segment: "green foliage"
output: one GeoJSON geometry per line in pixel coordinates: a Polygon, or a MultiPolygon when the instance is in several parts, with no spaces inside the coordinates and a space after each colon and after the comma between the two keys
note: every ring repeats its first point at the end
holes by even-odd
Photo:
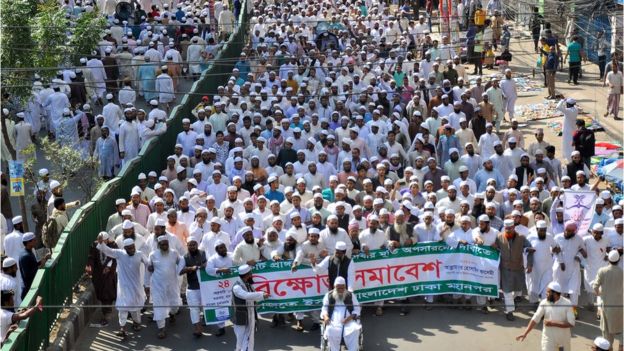
{"type": "MultiPolygon", "coordinates": [[[[83,201],[88,201],[95,193],[103,182],[98,176],[97,171],[98,164],[96,159],[91,157],[85,158],[79,148],[70,146],[62,146],[56,142],[51,141],[46,137],[41,140],[40,145],[44,158],[49,161],[49,165],[50,178],[59,181],[63,187],[71,186],[79,189],[83,195],[83,201]]],[[[37,172],[35,168],[36,157],[35,146],[31,147],[21,152],[27,157],[24,162],[25,176],[27,183],[35,186],[38,179],[37,172]]]]}
{"type": "MultiPolygon", "coordinates": [[[[13,68],[32,67],[35,44],[31,37],[31,33],[28,19],[32,18],[36,14],[37,6],[37,0],[0,0],[0,22],[2,29],[0,44],[0,65],[4,68],[13,68]]],[[[3,71],[0,80],[2,86],[7,88],[13,96],[23,101],[25,97],[30,96],[30,87],[26,86],[32,77],[33,73],[28,71],[3,71]]]]}
{"type": "Polygon", "coordinates": [[[72,29],[72,34],[69,39],[70,61],[77,65],[81,57],[85,57],[93,51],[95,50],[103,32],[106,27],[106,19],[100,16],[95,12],[84,13],[77,19],[73,28],[72,29]]]}
{"type": "MultiPolygon", "coordinates": [[[[65,12],[53,1],[48,1],[41,4],[38,9],[38,13],[32,21],[32,39],[37,43],[38,50],[33,56],[32,67],[59,67],[63,62],[66,51],[62,49],[67,41],[65,12]]],[[[38,72],[42,78],[52,78],[55,74],[54,70],[45,69],[38,72]]]]}

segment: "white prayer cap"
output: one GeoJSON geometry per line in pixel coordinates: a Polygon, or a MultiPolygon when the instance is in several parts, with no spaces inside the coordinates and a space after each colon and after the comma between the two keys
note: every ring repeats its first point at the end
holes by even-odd
{"type": "Polygon", "coordinates": [[[613,263],[618,262],[620,258],[620,255],[618,251],[614,249],[615,250],[611,250],[608,255],[608,260],[613,263]]]}
{"type": "Polygon", "coordinates": [[[140,173],[137,178],[139,180],[146,180],[147,178],[147,177],[144,173],[140,173]]]}
{"type": "Polygon", "coordinates": [[[338,276],[335,280],[334,282],[334,286],[342,285],[346,286],[346,282],[344,278],[342,276],[338,276]]]}
{"type": "Polygon", "coordinates": [[[347,250],[347,245],[346,243],[342,241],[338,241],[335,246],[335,248],[336,250],[345,251],[347,250]]]}
{"type": "Polygon", "coordinates": [[[185,117],[182,121],[183,124],[188,123],[190,124],[190,119],[186,118],[185,117]]]}
{"type": "Polygon", "coordinates": [[[196,237],[190,236],[189,236],[186,241],[188,243],[192,242],[196,242],[198,241],[194,238],[196,237]]]}
{"type": "Polygon", "coordinates": [[[106,99],[108,100],[112,100],[113,98],[113,94],[109,93],[106,95],[106,99]]]}
{"type": "Polygon", "coordinates": [[[614,221],[614,225],[624,225],[624,218],[619,218],[614,221]]]}
{"type": "Polygon", "coordinates": [[[368,219],[369,223],[371,221],[379,221],[379,219],[377,215],[373,214],[369,215],[367,219],[368,219]]]}
{"type": "Polygon", "coordinates": [[[12,218],[12,224],[14,225],[19,224],[23,222],[22,216],[16,216],[12,218]]]}
{"type": "Polygon", "coordinates": [[[48,175],[49,173],[48,169],[44,168],[41,168],[39,171],[39,175],[43,177],[44,176],[48,175]]]}
{"type": "Polygon", "coordinates": [[[483,215],[480,215],[478,219],[479,219],[479,222],[490,222],[490,218],[485,214],[481,214],[483,215]]]}
{"type": "Polygon", "coordinates": [[[594,340],[594,344],[598,349],[603,350],[609,350],[611,346],[610,342],[606,339],[602,337],[596,337],[594,340]]]}
{"type": "Polygon", "coordinates": [[[617,210],[622,211],[622,206],[618,205],[616,205],[612,207],[612,212],[617,210]]]}
{"type": "Polygon", "coordinates": [[[553,291],[559,293],[561,293],[562,290],[560,284],[554,281],[548,284],[547,287],[548,288],[553,291]]]}
{"type": "Polygon", "coordinates": [[[604,231],[604,226],[600,223],[596,223],[592,226],[592,230],[594,231],[598,231],[600,232],[604,231]]]}
{"type": "Polygon", "coordinates": [[[161,235],[157,238],[157,242],[159,243],[163,241],[168,241],[168,239],[167,235],[161,235]]]}
{"type": "Polygon", "coordinates": [[[54,180],[53,179],[50,183],[50,189],[52,190],[60,186],[61,185],[58,181],[54,180]]]}
{"type": "Polygon", "coordinates": [[[252,271],[252,267],[249,265],[245,264],[238,267],[238,272],[240,276],[245,275],[250,272],[252,271]]]}
{"type": "Polygon", "coordinates": [[[576,100],[572,98],[568,98],[567,100],[566,98],[566,103],[572,105],[576,104],[576,100]]]}
{"type": "Polygon", "coordinates": [[[134,240],[131,238],[127,238],[123,240],[123,246],[126,247],[130,246],[134,244],[134,240]]]}
{"type": "Polygon", "coordinates": [[[470,217],[471,216],[463,215],[465,216],[461,216],[460,221],[463,222],[470,222],[472,221],[470,217]]]}
{"type": "Polygon", "coordinates": [[[104,231],[103,231],[99,234],[104,241],[105,241],[111,238],[110,237],[110,236],[108,232],[104,231]]]}
{"type": "Polygon", "coordinates": [[[446,209],[444,212],[445,215],[455,215],[455,211],[453,209],[449,208],[450,209],[446,209]]]}
{"type": "Polygon", "coordinates": [[[124,209],[121,213],[122,216],[132,216],[132,212],[128,209],[124,209]]]}
{"type": "Polygon", "coordinates": [[[125,220],[122,225],[122,229],[133,229],[134,227],[134,223],[129,220],[125,220]]]}
{"type": "Polygon", "coordinates": [[[504,222],[504,227],[513,227],[514,225],[514,221],[511,219],[505,219],[504,222]]]}
{"type": "Polygon", "coordinates": [[[536,227],[539,229],[546,229],[547,227],[547,222],[543,220],[541,220],[536,223],[536,227]]]}
{"type": "Polygon", "coordinates": [[[611,198],[611,193],[607,190],[603,190],[605,191],[600,192],[600,197],[603,199],[607,199],[611,198]]]}
{"type": "Polygon", "coordinates": [[[16,260],[10,257],[7,257],[2,263],[2,268],[8,268],[13,266],[17,264],[16,260]]]}
{"type": "Polygon", "coordinates": [[[598,198],[597,200],[596,198],[595,204],[598,205],[604,205],[604,200],[602,198],[598,198]]]}
{"type": "Polygon", "coordinates": [[[154,106],[158,106],[158,101],[155,99],[153,99],[149,101],[150,105],[154,106]]]}
{"type": "Polygon", "coordinates": [[[30,232],[26,232],[28,233],[24,233],[22,237],[22,242],[27,242],[32,240],[36,238],[34,233],[30,232]]]}
{"type": "Polygon", "coordinates": [[[213,217],[210,221],[211,224],[217,224],[221,225],[221,220],[217,217],[213,217]]]}
{"type": "Polygon", "coordinates": [[[162,227],[166,226],[166,222],[165,219],[162,218],[158,218],[155,223],[155,226],[162,226],[162,227]]]}
{"type": "Polygon", "coordinates": [[[521,212],[517,210],[513,210],[511,213],[512,216],[522,216],[522,213],[521,212]]]}

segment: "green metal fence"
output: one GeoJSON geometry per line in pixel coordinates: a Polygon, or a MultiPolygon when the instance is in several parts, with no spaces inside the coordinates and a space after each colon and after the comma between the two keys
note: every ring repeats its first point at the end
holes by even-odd
{"type": "Polygon", "coordinates": [[[20,307],[33,306],[37,296],[43,296],[44,305],[55,306],[45,308],[20,324],[18,329],[9,336],[2,348],[3,351],[15,350],[24,351],[43,349],[48,346],[51,328],[62,310],[59,306],[71,304],[72,290],[83,275],[89,249],[99,232],[105,228],[109,216],[114,210],[114,203],[117,198],[127,198],[131,190],[137,183],[137,175],[142,172],[157,171],[165,168],[167,155],[173,150],[177,134],[181,131],[181,119],[192,118],[191,110],[202,100],[200,94],[215,94],[217,86],[224,84],[230,75],[234,63],[230,61],[223,62],[219,59],[237,57],[240,53],[248,31],[248,24],[245,1],[240,18],[241,25],[217,55],[215,63],[202,73],[202,77],[192,85],[191,94],[184,95],[179,105],[174,108],[168,120],[166,133],[144,145],[138,157],[127,163],[115,178],[104,184],[91,200],[75,212],[52,252],[52,257],[43,268],[39,269],[32,285],[20,307]]]}

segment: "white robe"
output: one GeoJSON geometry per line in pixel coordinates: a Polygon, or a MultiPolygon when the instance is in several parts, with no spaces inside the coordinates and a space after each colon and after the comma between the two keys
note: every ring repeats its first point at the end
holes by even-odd
{"type": "Polygon", "coordinates": [[[245,290],[243,281],[239,281],[239,283],[233,286],[233,294],[237,297],[246,301],[247,309],[247,317],[248,321],[247,325],[234,325],[234,330],[237,341],[235,351],[254,351],[256,317],[255,316],[255,302],[263,300],[263,292],[252,292],[245,290]]]}
{"type": "MultiPolygon", "coordinates": [[[[355,351],[359,349],[358,347],[359,335],[361,331],[361,325],[357,322],[352,320],[345,324],[342,322],[347,316],[349,312],[343,302],[337,300],[334,306],[333,314],[329,317],[331,322],[324,328],[324,337],[328,339],[330,351],[337,351],[341,349],[340,345],[343,338],[346,346],[349,351],[355,351]]],[[[361,309],[356,296],[352,293],[352,301],[354,306],[352,314],[360,315],[361,309]]],[[[323,306],[321,312],[321,316],[327,315],[329,303],[329,296],[327,293],[323,300],[323,306]]]]}
{"type": "Polygon", "coordinates": [[[111,134],[117,134],[119,130],[119,124],[123,117],[123,113],[120,107],[114,103],[110,102],[104,106],[102,110],[102,114],[104,117],[104,125],[109,127],[111,134]]]}
{"type": "Polygon", "coordinates": [[[158,321],[166,319],[170,312],[177,310],[177,306],[181,305],[180,292],[180,288],[178,284],[171,284],[178,281],[179,272],[184,268],[184,259],[179,255],[177,251],[169,249],[165,254],[159,249],[155,249],[149,256],[149,265],[153,266],[154,270],[151,275],[150,284],[151,297],[154,305],[154,311],[153,320],[158,321]]]}
{"type": "Polygon", "coordinates": [[[565,239],[563,233],[556,235],[554,239],[556,244],[561,250],[561,252],[555,255],[555,260],[553,266],[553,280],[559,283],[562,289],[562,293],[570,295],[570,299],[575,306],[578,302],[578,296],[580,293],[580,289],[581,279],[579,262],[575,258],[581,248],[584,248],[584,244],[583,240],[578,234],[569,239],[565,239]],[[561,270],[560,262],[565,264],[565,270],[561,270]]]}
{"type": "Polygon", "coordinates": [[[91,72],[91,76],[95,85],[95,92],[98,98],[102,98],[106,90],[106,82],[107,76],[105,71],[104,66],[101,60],[95,58],[87,61],[87,66],[91,72]]]}
{"type": "Polygon", "coordinates": [[[584,286],[586,291],[594,295],[594,290],[592,286],[599,269],[608,265],[608,263],[605,259],[607,252],[607,246],[609,246],[608,239],[603,236],[600,241],[596,241],[592,235],[586,235],[583,239],[587,253],[587,258],[585,259],[584,272],[584,286]]]}
{"type": "Polygon", "coordinates": [[[156,79],[155,85],[155,89],[159,94],[159,103],[167,103],[171,102],[175,100],[174,87],[173,80],[168,74],[162,73],[156,79]]]}
{"type": "Polygon", "coordinates": [[[116,307],[118,311],[126,311],[131,312],[140,311],[145,302],[146,297],[143,287],[143,276],[141,267],[148,263],[147,259],[141,251],[136,251],[134,255],[130,256],[122,249],[111,249],[103,243],[97,245],[97,248],[106,255],[117,260],[117,275],[118,273],[116,307]]]}
{"type": "Polygon", "coordinates": [[[124,158],[122,162],[123,165],[128,162],[137,156],[140,150],[140,142],[137,123],[125,121],[119,129],[119,152],[125,152],[124,158]]]}
{"type": "Polygon", "coordinates": [[[568,108],[566,104],[565,100],[561,100],[557,105],[557,110],[561,111],[564,115],[562,125],[562,155],[566,160],[571,161],[571,153],[575,150],[572,144],[573,138],[573,134],[576,129],[576,120],[578,115],[578,111],[575,106],[568,108]]]}
{"type": "Polygon", "coordinates": [[[552,281],[552,276],[553,259],[551,249],[556,246],[553,236],[548,232],[544,240],[539,240],[537,233],[534,232],[527,237],[527,240],[531,243],[532,247],[535,251],[533,255],[533,263],[532,272],[526,275],[527,290],[531,297],[535,299],[539,297],[545,298],[545,293],[547,285],[552,281]]]}

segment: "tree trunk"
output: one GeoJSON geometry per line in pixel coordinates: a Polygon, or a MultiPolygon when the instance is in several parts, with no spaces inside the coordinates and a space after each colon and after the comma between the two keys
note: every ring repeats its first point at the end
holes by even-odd
{"type": "MultiPolygon", "coordinates": [[[[10,141],[6,124],[6,117],[3,115],[1,119],[2,135],[5,143],[11,155],[11,159],[14,160],[16,159],[16,151],[10,141]]],[[[18,197],[19,199],[20,209],[21,215],[23,219],[23,227],[25,233],[29,230],[28,225],[28,218],[27,214],[26,209],[25,197],[23,195],[18,197]]]]}

